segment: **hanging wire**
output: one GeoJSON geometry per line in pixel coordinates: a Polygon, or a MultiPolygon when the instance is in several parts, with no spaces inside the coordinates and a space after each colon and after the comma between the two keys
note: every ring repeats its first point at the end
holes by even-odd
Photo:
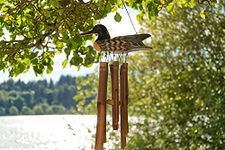
{"type": "Polygon", "coordinates": [[[130,15],[128,10],[125,4],[124,0],[122,0],[122,2],[128,15],[130,21],[136,34],[137,34],[137,32],[133,22],[130,15]]]}

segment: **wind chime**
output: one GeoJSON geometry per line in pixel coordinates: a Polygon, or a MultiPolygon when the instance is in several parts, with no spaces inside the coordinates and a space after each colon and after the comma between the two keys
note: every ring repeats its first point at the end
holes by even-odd
{"type": "Polygon", "coordinates": [[[104,25],[98,24],[90,31],[79,35],[95,34],[99,35],[97,39],[94,43],[94,47],[97,51],[101,52],[105,52],[106,56],[104,57],[110,57],[106,54],[112,53],[114,57],[116,53],[121,59],[125,54],[125,59],[121,63],[121,65],[119,61],[113,59],[113,62],[109,65],[109,61],[100,61],[99,72],[99,85],[98,89],[97,112],[98,110],[97,117],[96,140],[95,143],[95,150],[103,150],[103,145],[106,141],[106,105],[108,104],[112,106],[112,125],[114,130],[119,130],[119,117],[120,119],[121,145],[122,150],[126,145],[126,138],[129,131],[128,124],[128,108],[127,110],[128,102],[128,64],[126,61],[126,59],[128,52],[151,49],[151,47],[145,46],[142,41],[151,36],[150,34],[139,34],[123,36],[116,37],[111,39],[109,33],[107,29],[104,25]],[[111,99],[107,99],[107,89],[108,77],[109,69],[110,67],[111,79],[111,99]]]}

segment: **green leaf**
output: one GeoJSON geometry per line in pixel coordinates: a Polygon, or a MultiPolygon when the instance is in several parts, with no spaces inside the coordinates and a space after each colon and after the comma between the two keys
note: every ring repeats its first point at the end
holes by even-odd
{"type": "Polygon", "coordinates": [[[1,38],[4,34],[3,30],[0,29],[0,36],[1,38]]]}
{"type": "Polygon", "coordinates": [[[52,65],[54,63],[52,59],[49,57],[45,58],[43,61],[43,65],[48,66],[48,65],[52,65]]]}
{"type": "Polygon", "coordinates": [[[122,18],[122,17],[117,11],[114,17],[114,19],[116,22],[120,22],[122,18]]]}
{"type": "Polygon", "coordinates": [[[174,3],[172,1],[166,8],[166,9],[168,13],[172,13],[174,9],[174,3]]]}
{"type": "Polygon", "coordinates": [[[20,63],[16,66],[15,70],[14,74],[15,72],[14,76],[15,74],[16,76],[22,73],[25,69],[25,65],[21,63],[20,63]]]}
{"type": "Polygon", "coordinates": [[[192,8],[196,5],[195,4],[194,0],[190,0],[188,4],[189,7],[192,8]]]}
{"type": "Polygon", "coordinates": [[[29,53],[31,54],[27,56],[31,59],[32,59],[36,57],[37,57],[38,53],[36,52],[32,53],[29,53]]]}
{"type": "Polygon", "coordinates": [[[95,59],[95,56],[91,55],[92,54],[87,54],[85,58],[84,65],[85,66],[87,66],[93,63],[95,59]]]}
{"type": "Polygon", "coordinates": [[[59,5],[59,0],[50,0],[50,2],[49,0],[50,4],[56,7],[60,6],[59,5]]]}
{"type": "Polygon", "coordinates": [[[144,16],[143,13],[141,13],[137,15],[136,18],[139,22],[142,22],[144,20],[143,17],[144,16]]]}
{"type": "Polygon", "coordinates": [[[39,74],[42,74],[44,71],[44,65],[42,64],[38,64],[34,66],[33,67],[34,71],[39,74]]]}
{"type": "Polygon", "coordinates": [[[64,44],[63,46],[63,42],[59,41],[55,41],[57,42],[55,43],[57,48],[61,48],[59,49],[63,48],[64,44]]]}
{"type": "Polygon", "coordinates": [[[62,63],[63,69],[66,67],[68,63],[68,59],[65,59],[62,63]]]}
{"type": "Polygon", "coordinates": [[[4,69],[6,65],[5,62],[1,61],[0,62],[0,70],[4,69]]]}
{"type": "Polygon", "coordinates": [[[5,12],[10,8],[6,7],[2,7],[1,10],[3,12],[5,12]]]}
{"type": "Polygon", "coordinates": [[[71,49],[67,47],[67,48],[64,49],[64,53],[65,52],[67,57],[69,57],[70,53],[71,53],[71,49]]]}
{"type": "Polygon", "coordinates": [[[31,62],[29,58],[25,58],[24,61],[25,64],[29,65],[31,62]]]}
{"type": "Polygon", "coordinates": [[[51,15],[50,11],[46,10],[44,10],[43,13],[45,16],[50,17],[51,17],[51,15]]]}
{"type": "Polygon", "coordinates": [[[200,17],[204,19],[205,19],[206,15],[205,17],[205,11],[203,9],[200,13],[200,17]]]}
{"type": "Polygon", "coordinates": [[[47,68],[47,72],[46,70],[47,74],[50,74],[53,70],[53,69],[52,65],[48,65],[47,68]]]}
{"type": "Polygon", "coordinates": [[[33,64],[37,64],[38,63],[38,59],[36,58],[34,59],[32,59],[31,62],[33,64]]]}
{"type": "Polygon", "coordinates": [[[70,63],[72,65],[78,66],[82,64],[83,60],[83,58],[82,58],[77,54],[75,53],[73,57],[71,58],[70,63]]]}

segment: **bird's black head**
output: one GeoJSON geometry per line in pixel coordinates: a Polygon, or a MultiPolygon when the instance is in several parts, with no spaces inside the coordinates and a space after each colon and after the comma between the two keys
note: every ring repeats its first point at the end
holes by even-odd
{"type": "Polygon", "coordinates": [[[104,25],[100,24],[99,24],[95,26],[94,27],[91,31],[79,34],[82,35],[93,34],[97,34],[98,36],[97,42],[99,40],[110,39],[110,35],[107,29],[104,25]]]}

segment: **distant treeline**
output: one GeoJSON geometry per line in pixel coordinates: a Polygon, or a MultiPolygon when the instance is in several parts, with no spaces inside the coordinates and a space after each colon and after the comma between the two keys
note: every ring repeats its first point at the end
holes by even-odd
{"type": "Polygon", "coordinates": [[[26,115],[39,114],[37,115],[46,114],[56,114],[69,113],[74,112],[77,104],[73,97],[77,94],[77,86],[75,77],[67,76],[61,76],[58,82],[54,83],[52,80],[48,81],[47,80],[31,81],[25,84],[22,80],[15,81],[11,79],[0,84],[0,115],[26,115]]]}

